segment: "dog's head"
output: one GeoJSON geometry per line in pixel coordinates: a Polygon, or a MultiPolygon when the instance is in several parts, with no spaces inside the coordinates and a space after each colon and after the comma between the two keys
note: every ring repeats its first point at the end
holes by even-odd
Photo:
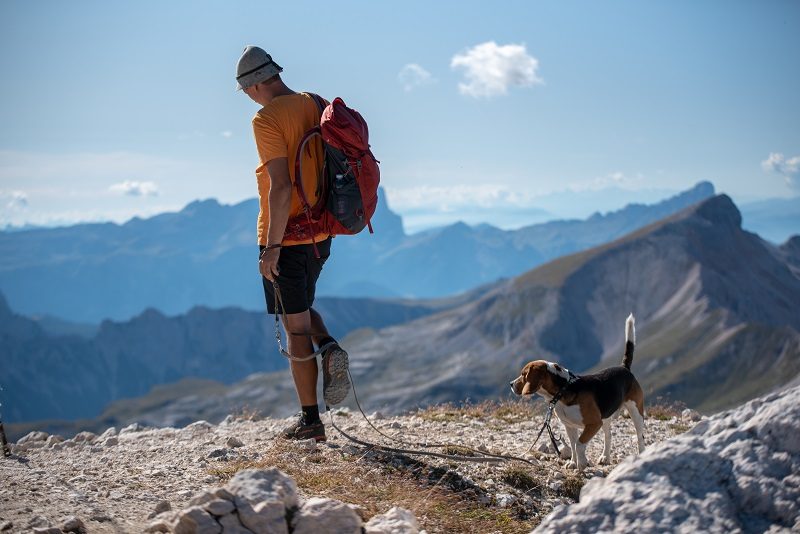
{"type": "Polygon", "coordinates": [[[556,363],[552,363],[544,360],[537,360],[530,362],[524,366],[519,376],[514,380],[510,382],[511,389],[515,394],[524,396],[533,394],[543,388],[551,394],[558,391],[559,387],[555,384],[553,374],[568,378],[568,371],[556,363]]]}

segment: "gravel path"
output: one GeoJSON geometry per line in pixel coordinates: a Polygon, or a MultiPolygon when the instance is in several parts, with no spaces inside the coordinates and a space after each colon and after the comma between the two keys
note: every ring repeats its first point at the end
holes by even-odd
{"type": "MultiPolygon", "coordinates": [[[[57,436],[35,435],[19,441],[11,457],[0,458],[0,531],[28,532],[49,527],[62,527],[70,515],[79,519],[90,532],[143,532],[157,509],[183,509],[195,492],[220,486],[222,481],[211,472],[234,461],[258,460],[276,446],[275,437],[287,420],[238,420],[230,416],[217,426],[200,420],[184,428],[140,428],[136,424],[117,432],[113,427],[100,436],[86,432],[64,442],[57,436]]],[[[373,414],[374,424],[386,433],[417,441],[447,441],[470,447],[523,456],[541,426],[541,416],[511,422],[491,415],[478,417],[443,410],[396,417],[373,414]]],[[[516,463],[534,478],[540,489],[533,494],[502,480],[509,464],[454,463],[448,460],[419,458],[431,466],[444,467],[465,484],[477,486],[486,506],[530,508],[532,515],[543,515],[559,505],[574,501],[565,485],[576,473],[564,466],[565,462],[548,453],[546,433],[540,441],[541,450],[528,455],[535,466],[516,463]]],[[[612,466],[589,466],[584,477],[606,476],[621,459],[637,450],[631,421],[619,417],[613,424],[612,466]]],[[[313,451],[325,462],[341,462],[343,455],[364,456],[367,451],[353,445],[327,424],[328,440],[313,451]]],[[[668,421],[646,419],[646,444],[650,445],[670,437],[694,424],[687,418],[668,421]]],[[[343,411],[336,416],[338,426],[372,443],[383,439],[368,428],[360,415],[343,411]]],[[[588,446],[590,461],[600,456],[603,436],[598,436],[588,446]]],[[[556,433],[561,433],[560,423],[555,424],[556,433]]]]}

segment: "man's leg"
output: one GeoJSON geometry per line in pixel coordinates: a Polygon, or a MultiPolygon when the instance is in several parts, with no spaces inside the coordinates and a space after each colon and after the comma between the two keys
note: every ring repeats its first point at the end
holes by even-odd
{"type": "Polygon", "coordinates": [[[310,331],[315,334],[312,338],[314,344],[320,348],[325,340],[332,339],[321,315],[315,310],[312,307],[309,311],[310,315],[310,331]]]}
{"type": "MultiPolygon", "coordinates": [[[[284,324],[287,333],[288,351],[293,357],[304,357],[312,354],[314,350],[310,337],[301,333],[314,331],[312,327],[312,314],[308,311],[294,314],[286,314],[284,324]]],[[[316,387],[318,378],[318,366],[315,358],[304,362],[290,361],[292,373],[296,389],[301,406],[317,405],[316,387]]]]}

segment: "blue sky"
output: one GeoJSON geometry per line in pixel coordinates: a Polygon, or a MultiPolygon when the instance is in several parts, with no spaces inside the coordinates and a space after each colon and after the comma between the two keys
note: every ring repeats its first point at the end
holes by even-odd
{"type": "Polygon", "coordinates": [[[313,90],[329,98],[338,95],[366,116],[391,208],[403,214],[410,229],[462,219],[511,227],[529,222],[542,210],[565,215],[553,193],[575,191],[572,216],[611,206],[596,199],[649,200],[707,179],[740,202],[763,198],[796,196],[800,190],[800,2],[753,2],[379,2],[69,2],[11,1],[0,5],[0,224],[46,224],[93,220],[115,220],[177,209],[199,197],[234,202],[255,196],[256,155],[249,123],[257,105],[235,90],[234,67],[245,44],[262,45],[284,68],[284,80],[294,90],[313,90]]]}

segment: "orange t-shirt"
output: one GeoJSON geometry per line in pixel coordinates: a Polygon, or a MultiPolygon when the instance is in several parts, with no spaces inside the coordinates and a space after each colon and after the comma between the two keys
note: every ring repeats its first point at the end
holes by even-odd
{"type": "MultiPolygon", "coordinates": [[[[268,198],[270,187],[270,179],[266,163],[274,158],[287,157],[292,184],[295,180],[295,156],[302,137],[310,129],[319,124],[320,111],[312,96],[302,93],[289,95],[276,97],[256,114],[252,122],[259,159],[259,165],[256,170],[260,207],[257,226],[259,245],[266,245],[269,222],[269,211],[268,198]]],[[[302,159],[302,167],[303,187],[309,204],[313,206],[318,198],[318,178],[324,162],[324,153],[320,137],[315,137],[307,143],[302,159]]],[[[298,192],[293,188],[289,213],[289,219],[303,212],[298,192]]],[[[310,239],[303,241],[283,240],[283,245],[291,245],[312,243],[310,239]]],[[[315,236],[314,241],[321,241],[328,237],[327,232],[315,236]]]]}

